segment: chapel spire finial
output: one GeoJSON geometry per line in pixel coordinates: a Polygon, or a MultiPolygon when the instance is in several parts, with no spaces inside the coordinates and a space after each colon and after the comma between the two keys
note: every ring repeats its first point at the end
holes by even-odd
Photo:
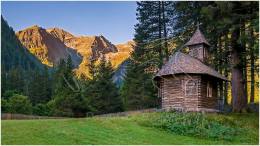
{"type": "Polygon", "coordinates": [[[199,29],[199,26],[203,24],[198,22],[197,21],[196,27],[197,25],[197,29],[199,29]]]}

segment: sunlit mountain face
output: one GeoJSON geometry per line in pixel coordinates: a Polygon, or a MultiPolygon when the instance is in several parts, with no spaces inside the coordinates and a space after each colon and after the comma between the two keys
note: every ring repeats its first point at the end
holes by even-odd
{"type": "Polygon", "coordinates": [[[112,66],[116,69],[124,61],[129,58],[130,54],[133,50],[134,46],[134,41],[129,41],[125,43],[116,45],[113,44],[107,39],[103,36],[76,36],[62,29],[58,28],[52,28],[46,29],[36,25],[17,32],[16,35],[23,45],[33,54],[44,64],[51,67],[58,63],[62,59],[66,59],[70,55],[73,63],[75,67],[75,71],[78,75],[83,74],[88,76],[88,65],[91,59],[99,60],[103,56],[112,63],[112,66]]]}

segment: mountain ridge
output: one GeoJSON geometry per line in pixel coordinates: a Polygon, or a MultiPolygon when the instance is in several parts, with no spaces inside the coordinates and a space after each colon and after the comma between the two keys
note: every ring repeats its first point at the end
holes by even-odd
{"type": "Polygon", "coordinates": [[[49,66],[53,66],[55,64],[59,63],[60,60],[68,57],[68,55],[71,55],[72,57],[77,57],[75,58],[73,58],[73,62],[76,66],[77,65],[76,60],[80,59],[75,55],[76,52],[67,47],[67,46],[58,39],[51,34],[46,31],[47,30],[43,28],[36,25],[33,26],[22,31],[17,31],[16,35],[22,44],[44,64],[49,66]]]}
{"type": "Polygon", "coordinates": [[[58,63],[60,59],[66,59],[69,55],[72,56],[72,61],[76,68],[76,73],[81,74],[88,75],[88,65],[91,59],[98,60],[104,55],[106,59],[110,61],[115,69],[124,61],[129,57],[134,48],[134,41],[128,41],[127,43],[115,45],[103,36],[76,36],[69,32],[63,29],[57,27],[45,29],[37,25],[34,25],[23,30],[16,32],[17,37],[26,48],[33,54],[40,59],[42,63],[47,65],[52,66],[58,63]]]}

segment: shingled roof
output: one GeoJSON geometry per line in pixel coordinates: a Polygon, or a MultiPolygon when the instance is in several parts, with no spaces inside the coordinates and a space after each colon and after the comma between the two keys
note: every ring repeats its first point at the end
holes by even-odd
{"type": "Polygon", "coordinates": [[[201,32],[199,28],[199,26],[196,31],[190,39],[185,45],[185,46],[189,46],[198,44],[202,44],[203,43],[209,46],[210,46],[210,45],[207,40],[206,40],[204,36],[201,32]]]}
{"type": "Polygon", "coordinates": [[[155,79],[162,76],[169,75],[180,74],[184,73],[191,74],[203,74],[215,77],[223,80],[227,80],[227,78],[226,78],[210,67],[206,65],[199,60],[186,54],[180,52],[176,52],[176,53],[172,55],[168,62],[163,66],[162,65],[162,69],[156,74],[155,79]]]}

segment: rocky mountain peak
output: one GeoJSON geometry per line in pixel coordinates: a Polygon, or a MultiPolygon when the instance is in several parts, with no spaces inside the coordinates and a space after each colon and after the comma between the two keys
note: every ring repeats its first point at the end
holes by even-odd
{"type": "Polygon", "coordinates": [[[33,26],[18,32],[17,31],[16,35],[22,44],[33,54],[44,64],[51,66],[58,63],[61,59],[64,59],[70,55],[72,51],[58,38],[54,35],[50,33],[45,29],[38,26],[33,26]]]}
{"type": "Polygon", "coordinates": [[[40,29],[41,27],[37,25],[33,25],[33,26],[26,28],[29,29],[40,29]]]}
{"type": "Polygon", "coordinates": [[[95,38],[93,42],[91,47],[92,51],[92,54],[94,58],[100,57],[102,53],[103,54],[106,54],[111,52],[116,53],[114,52],[118,52],[118,50],[116,46],[109,41],[103,36],[95,36],[95,38]]]}
{"type": "Polygon", "coordinates": [[[76,74],[83,74],[88,75],[88,64],[90,58],[97,60],[101,58],[101,56],[105,56],[107,60],[111,61],[112,65],[116,68],[119,65],[126,59],[129,57],[130,53],[133,49],[132,45],[127,44],[115,45],[113,44],[107,39],[102,35],[96,36],[76,36],[62,29],[54,27],[54,28],[45,29],[38,26],[33,26],[18,32],[16,34],[21,43],[44,64],[51,66],[57,63],[61,60],[59,59],[64,59],[70,55],[74,64],[76,67],[76,74]]]}
{"type": "Polygon", "coordinates": [[[25,29],[26,30],[18,31],[16,34],[18,38],[22,43],[25,47],[30,48],[39,48],[37,47],[42,46],[44,45],[43,42],[43,37],[47,35],[46,33],[47,32],[42,29],[44,28],[42,28],[37,25],[34,25],[30,27],[25,29]]]}
{"type": "Polygon", "coordinates": [[[48,33],[49,33],[55,37],[63,42],[65,42],[65,40],[69,39],[74,37],[75,36],[70,33],[62,29],[55,27],[53,28],[46,29],[48,33]]]}

